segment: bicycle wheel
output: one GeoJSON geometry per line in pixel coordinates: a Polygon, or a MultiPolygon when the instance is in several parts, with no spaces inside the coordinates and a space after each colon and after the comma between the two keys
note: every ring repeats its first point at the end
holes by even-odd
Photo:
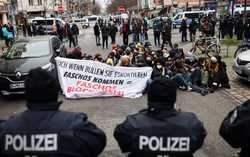
{"type": "Polygon", "coordinates": [[[218,44],[212,43],[207,47],[207,48],[205,52],[208,57],[217,56],[219,55],[220,51],[220,46],[216,45],[218,44]]]}
{"type": "Polygon", "coordinates": [[[236,50],[234,54],[234,58],[236,58],[236,56],[237,56],[241,53],[245,51],[250,49],[250,46],[248,45],[242,45],[240,46],[236,49],[236,50]]]}

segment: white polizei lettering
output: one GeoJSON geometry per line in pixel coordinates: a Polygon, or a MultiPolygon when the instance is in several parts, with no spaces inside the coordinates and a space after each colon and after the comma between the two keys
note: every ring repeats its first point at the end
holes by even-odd
{"type": "Polygon", "coordinates": [[[159,138],[160,142],[159,140],[160,144],[159,143],[160,147],[160,150],[163,151],[168,151],[168,147],[164,147],[164,139],[161,137],[159,138]]]}
{"type": "Polygon", "coordinates": [[[159,141],[157,137],[154,136],[150,138],[149,141],[149,149],[153,151],[157,151],[159,148],[159,141]]]}
{"type": "Polygon", "coordinates": [[[23,143],[24,149],[23,147],[24,151],[32,151],[32,147],[33,149],[32,144],[29,148],[27,141],[27,137],[25,134],[23,137],[23,143]]]}
{"type": "Polygon", "coordinates": [[[57,140],[57,135],[55,134],[50,134],[46,136],[45,137],[45,142],[44,140],[45,144],[45,150],[48,151],[52,151],[57,150],[57,142],[56,144],[57,140]]]}
{"type": "Polygon", "coordinates": [[[178,151],[178,145],[177,145],[179,141],[179,138],[173,137],[172,136],[171,140],[173,143],[172,142],[170,150],[173,151],[178,151]]]}
{"type": "Polygon", "coordinates": [[[10,135],[6,134],[5,137],[5,150],[8,151],[13,149],[15,151],[57,151],[58,147],[58,135],[56,134],[45,134],[27,135],[10,135]]]}
{"type": "Polygon", "coordinates": [[[187,151],[191,148],[189,148],[190,144],[190,139],[188,138],[180,138],[179,150],[182,151],[187,151]]]}
{"type": "Polygon", "coordinates": [[[139,136],[139,149],[142,150],[144,145],[145,147],[147,145],[149,140],[148,137],[144,136],[139,136]]]}
{"type": "Polygon", "coordinates": [[[167,151],[170,151],[171,146],[171,142],[170,138],[167,138],[167,151]]]}
{"type": "Polygon", "coordinates": [[[7,134],[6,136],[5,134],[5,150],[8,150],[9,149],[9,145],[12,145],[13,141],[13,140],[12,136],[7,134]]]}
{"type": "Polygon", "coordinates": [[[44,135],[35,135],[35,137],[37,140],[35,147],[35,150],[38,151],[44,151],[45,149],[46,148],[42,147],[42,144],[44,140],[44,135]]]}
{"type": "Polygon", "coordinates": [[[158,137],[154,136],[150,137],[144,136],[139,136],[139,149],[141,150],[145,148],[145,147],[152,151],[160,151],[165,152],[170,151],[179,152],[190,151],[190,138],[188,137],[165,137],[167,138],[162,137],[158,137]]]}
{"type": "Polygon", "coordinates": [[[16,135],[13,140],[13,146],[14,150],[19,151],[21,151],[23,146],[23,140],[21,136],[20,135],[16,135]]]}

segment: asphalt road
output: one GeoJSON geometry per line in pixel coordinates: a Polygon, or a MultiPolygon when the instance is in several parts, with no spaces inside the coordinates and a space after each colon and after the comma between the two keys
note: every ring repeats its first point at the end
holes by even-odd
{"type": "MultiPolygon", "coordinates": [[[[204,145],[195,155],[197,157],[232,157],[236,151],[232,149],[229,145],[224,142],[222,138],[218,134],[218,129],[223,119],[226,115],[237,103],[223,91],[222,90],[206,96],[201,96],[200,94],[191,92],[185,92],[179,91],[178,94],[177,107],[184,111],[193,112],[197,114],[199,118],[203,121],[208,133],[204,145]]],[[[118,147],[113,137],[113,130],[117,124],[121,122],[125,119],[126,115],[135,113],[140,110],[147,107],[147,96],[145,95],[137,99],[117,98],[96,98],[86,99],[70,100],[66,99],[62,96],[59,97],[64,103],[62,104],[61,109],[69,111],[84,112],[88,114],[90,120],[94,122],[106,132],[108,142],[104,152],[101,156],[104,157],[117,157],[121,155],[118,147]]],[[[23,96],[16,97],[10,97],[6,99],[0,98],[0,118],[5,118],[17,112],[25,111],[25,101],[23,96]]],[[[100,53],[107,56],[108,51],[95,46],[95,40],[93,34],[92,28],[81,31],[83,32],[79,39],[79,43],[83,50],[91,54],[100,53]]],[[[180,36],[178,32],[173,33],[173,42],[180,42],[180,36]]],[[[121,44],[121,39],[119,36],[117,42],[121,44]]],[[[189,43],[185,43],[181,46],[187,46],[189,43]]],[[[152,36],[150,32],[150,40],[152,36]]]]}

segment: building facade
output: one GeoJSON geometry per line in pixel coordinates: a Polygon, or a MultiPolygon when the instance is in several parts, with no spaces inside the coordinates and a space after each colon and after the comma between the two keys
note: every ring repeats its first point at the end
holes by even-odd
{"type": "Polygon", "coordinates": [[[197,7],[198,8],[202,8],[200,7],[207,8],[214,8],[216,3],[216,0],[176,0],[178,7],[189,8],[197,7]]]}
{"type": "Polygon", "coordinates": [[[44,14],[51,14],[58,11],[59,8],[64,8],[66,12],[66,4],[65,0],[18,0],[17,3],[17,12],[20,13],[25,14],[23,15],[28,17],[33,16],[44,16],[44,14]]]}
{"type": "Polygon", "coordinates": [[[0,24],[7,24],[8,23],[7,16],[7,11],[8,13],[7,8],[7,0],[0,0],[0,24]]]}
{"type": "Polygon", "coordinates": [[[140,9],[141,10],[145,10],[146,9],[150,10],[156,7],[154,1],[155,0],[137,0],[139,10],[140,9]]]}

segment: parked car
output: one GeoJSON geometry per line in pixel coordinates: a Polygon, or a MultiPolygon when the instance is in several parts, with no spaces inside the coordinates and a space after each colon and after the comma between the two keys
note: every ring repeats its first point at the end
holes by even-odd
{"type": "Polygon", "coordinates": [[[6,52],[4,52],[0,59],[0,94],[5,96],[13,94],[24,94],[24,81],[28,75],[29,70],[35,68],[40,67],[47,70],[53,74],[57,79],[57,75],[55,61],[55,57],[58,56],[65,57],[67,52],[66,48],[59,39],[55,36],[42,36],[38,37],[24,38],[16,40],[13,44],[6,52]]]}
{"type": "Polygon", "coordinates": [[[244,79],[250,82],[250,50],[246,50],[246,51],[240,53],[235,57],[233,65],[233,69],[238,76],[242,79],[244,79]]]}

